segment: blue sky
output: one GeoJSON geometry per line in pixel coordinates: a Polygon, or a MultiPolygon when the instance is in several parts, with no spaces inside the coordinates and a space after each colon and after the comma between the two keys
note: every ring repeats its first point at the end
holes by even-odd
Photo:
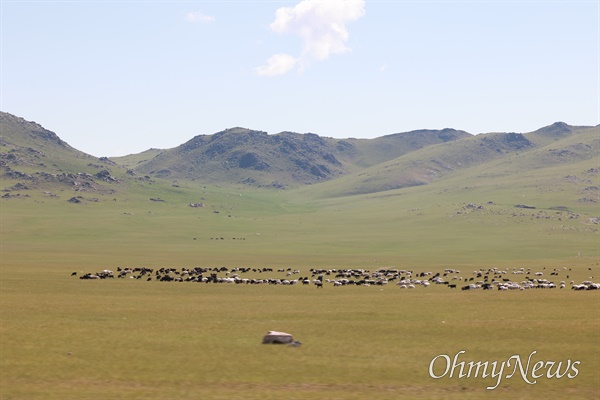
{"type": "Polygon", "coordinates": [[[560,120],[576,126],[600,124],[600,6],[598,1],[318,1],[1,1],[1,110],[38,122],[76,148],[96,156],[115,156],[139,152],[149,148],[172,148],[199,134],[210,134],[236,126],[276,133],[283,131],[310,132],[324,136],[369,138],[417,129],[457,128],[473,134],[497,131],[528,132],[560,120]]]}

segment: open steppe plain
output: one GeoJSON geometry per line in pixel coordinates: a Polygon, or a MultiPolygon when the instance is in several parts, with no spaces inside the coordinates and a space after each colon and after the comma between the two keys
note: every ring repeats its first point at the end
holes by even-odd
{"type": "MultiPolygon", "coordinates": [[[[146,186],[130,182],[128,189],[109,194],[82,194],[60,189],[29,191],[29,197],[2,199],[0,398],[5,399],[462,399],[501,398],[597,399],[600,394],[600,291],[570,291],[570,281],[600,281],[598,226],[586,220],[595,215],[595,207],[562,196],[571,183],[558,179],[552,193],[540,193],[537,186],[508,182],[493,187],[460,178],[443,186],[425,186],[352,197],[315,196],[304,189],[281,191],[211,186],[187,182],[146,186]],[[507,277],[521,282],[525,276],[510,274],[515,269],[528,268],[555,282],[566,281],[566,288],[507,291],[453,290],[442,284],[401,290],[393,281],[384,286],[372,286],[252,285],[161,282],[132,279],[80,280],[81,273],[129,267],[198,268],[273,267],[268,277],[286,278],[278,269],[299,269],[299,276],[309,276],[311,268],[375,270],[393,268],[436,273],[452,267],[466,280],[478,269],[498,268],[508,270],[507,277]],[[497,379],[453,376],[434,379],[429,374],[430,363],[438,354],[453,357],[461,351],[460,360],[504,363],[515,354],[532,362],[562,362],[561,373],[569,362],[579,361],[576,377],[541,377],[529,385],[518,371],[508,379],[506,370],[495,390],[497,379]],[[299,347],[261,345],[262,336],[269,330],[291,332],[303,345],[299,347]],[[65,201],[78,194],[84,197],[79,205],[65,201]],[[514,208],[519,203],[536,204],[536,209],[514,208]],[[187,204],[201,202],[204,207],[192,208],[187,204]]],[[[440,375],[444,368],[439,358],[435,372],[440,375]]],[[[246,277],[266,276],[252,271],[246,277]]]]}

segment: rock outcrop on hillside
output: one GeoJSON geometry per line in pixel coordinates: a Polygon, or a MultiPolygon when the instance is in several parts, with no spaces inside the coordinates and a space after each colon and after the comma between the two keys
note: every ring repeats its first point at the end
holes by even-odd
{"type": "Polygon", "coordinates": [[[282,189],[340,179],[335,191],[339,195],[369,193],[427,184],[465,169],[482,166],[495,160],[505,160],[506,165],[518,166],[519,171],[580,162],[597,157],[600,146],[599,127],[580,127],[558,122],[529,133],[499,132],[474,135],[456,129],[422,130],[391,134],[372,139],[336,139],[311,133],[283,132],[271,135],[266,132],[237,127],[208,135],[199,135],[172,149],[151,149],[138,155],[112,158],[97,158],[73,148],[56,134],[38,124],[0,111],[0,173],[8,182],[4,190],[27,190],[45,183],[66,186],[81,191],[111,191],[123,181],[151,182],[155,178],[195,181],[217,184],[223,183],[282,189]]]}

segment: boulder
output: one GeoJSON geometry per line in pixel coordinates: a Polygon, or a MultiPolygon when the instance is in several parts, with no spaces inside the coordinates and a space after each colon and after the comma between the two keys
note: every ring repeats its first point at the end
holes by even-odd
{"type": "Polygon", "coordinates": [[[289,344],[293,342],[293,338],[291,334],[283,332],[269,331],[263,338],[262,344],[289,344]]]}

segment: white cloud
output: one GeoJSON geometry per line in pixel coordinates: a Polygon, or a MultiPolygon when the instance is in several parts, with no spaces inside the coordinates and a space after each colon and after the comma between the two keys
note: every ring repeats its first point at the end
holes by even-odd
{"type": "Polygon", "coordinates": [[[214,16],[206,15],[201,12],[195,11],[187,13],[185,18],[188,22],[195,23],[199,22],[202,23],[209,23],[214,21],[215,17],[214,16]]]}
{"type": "Polygon", "coordinates": [[[297,59],[291,55],[285,54],[276,54],[267,59],[267,65],[258,67],[255,69],[258,74],[262,76],[271,76],[280,75],[284,74],[288,72],[296,65],[297,59]]]}
{"type": "MultiPolygon", "coordinates": [[[[276,12],[276,18],[270,25],[271,31],[281,34],[293,34],[299,36],[302,40],[302,52],[296,60],[302,69],[313,61],[319,61],[327,59],[331,54],[341,54],[351,50],[346,45],[349,35],[345,25],[362,17],[365,13],[365,5],[364,0],[303,0],[293,7],[281,7],[276,12]]],[[[268,67],[258,67],[257,71],[261,69],[268,67]]],[[[293,68],[293,64],[288,70],[293,68]]]]}

